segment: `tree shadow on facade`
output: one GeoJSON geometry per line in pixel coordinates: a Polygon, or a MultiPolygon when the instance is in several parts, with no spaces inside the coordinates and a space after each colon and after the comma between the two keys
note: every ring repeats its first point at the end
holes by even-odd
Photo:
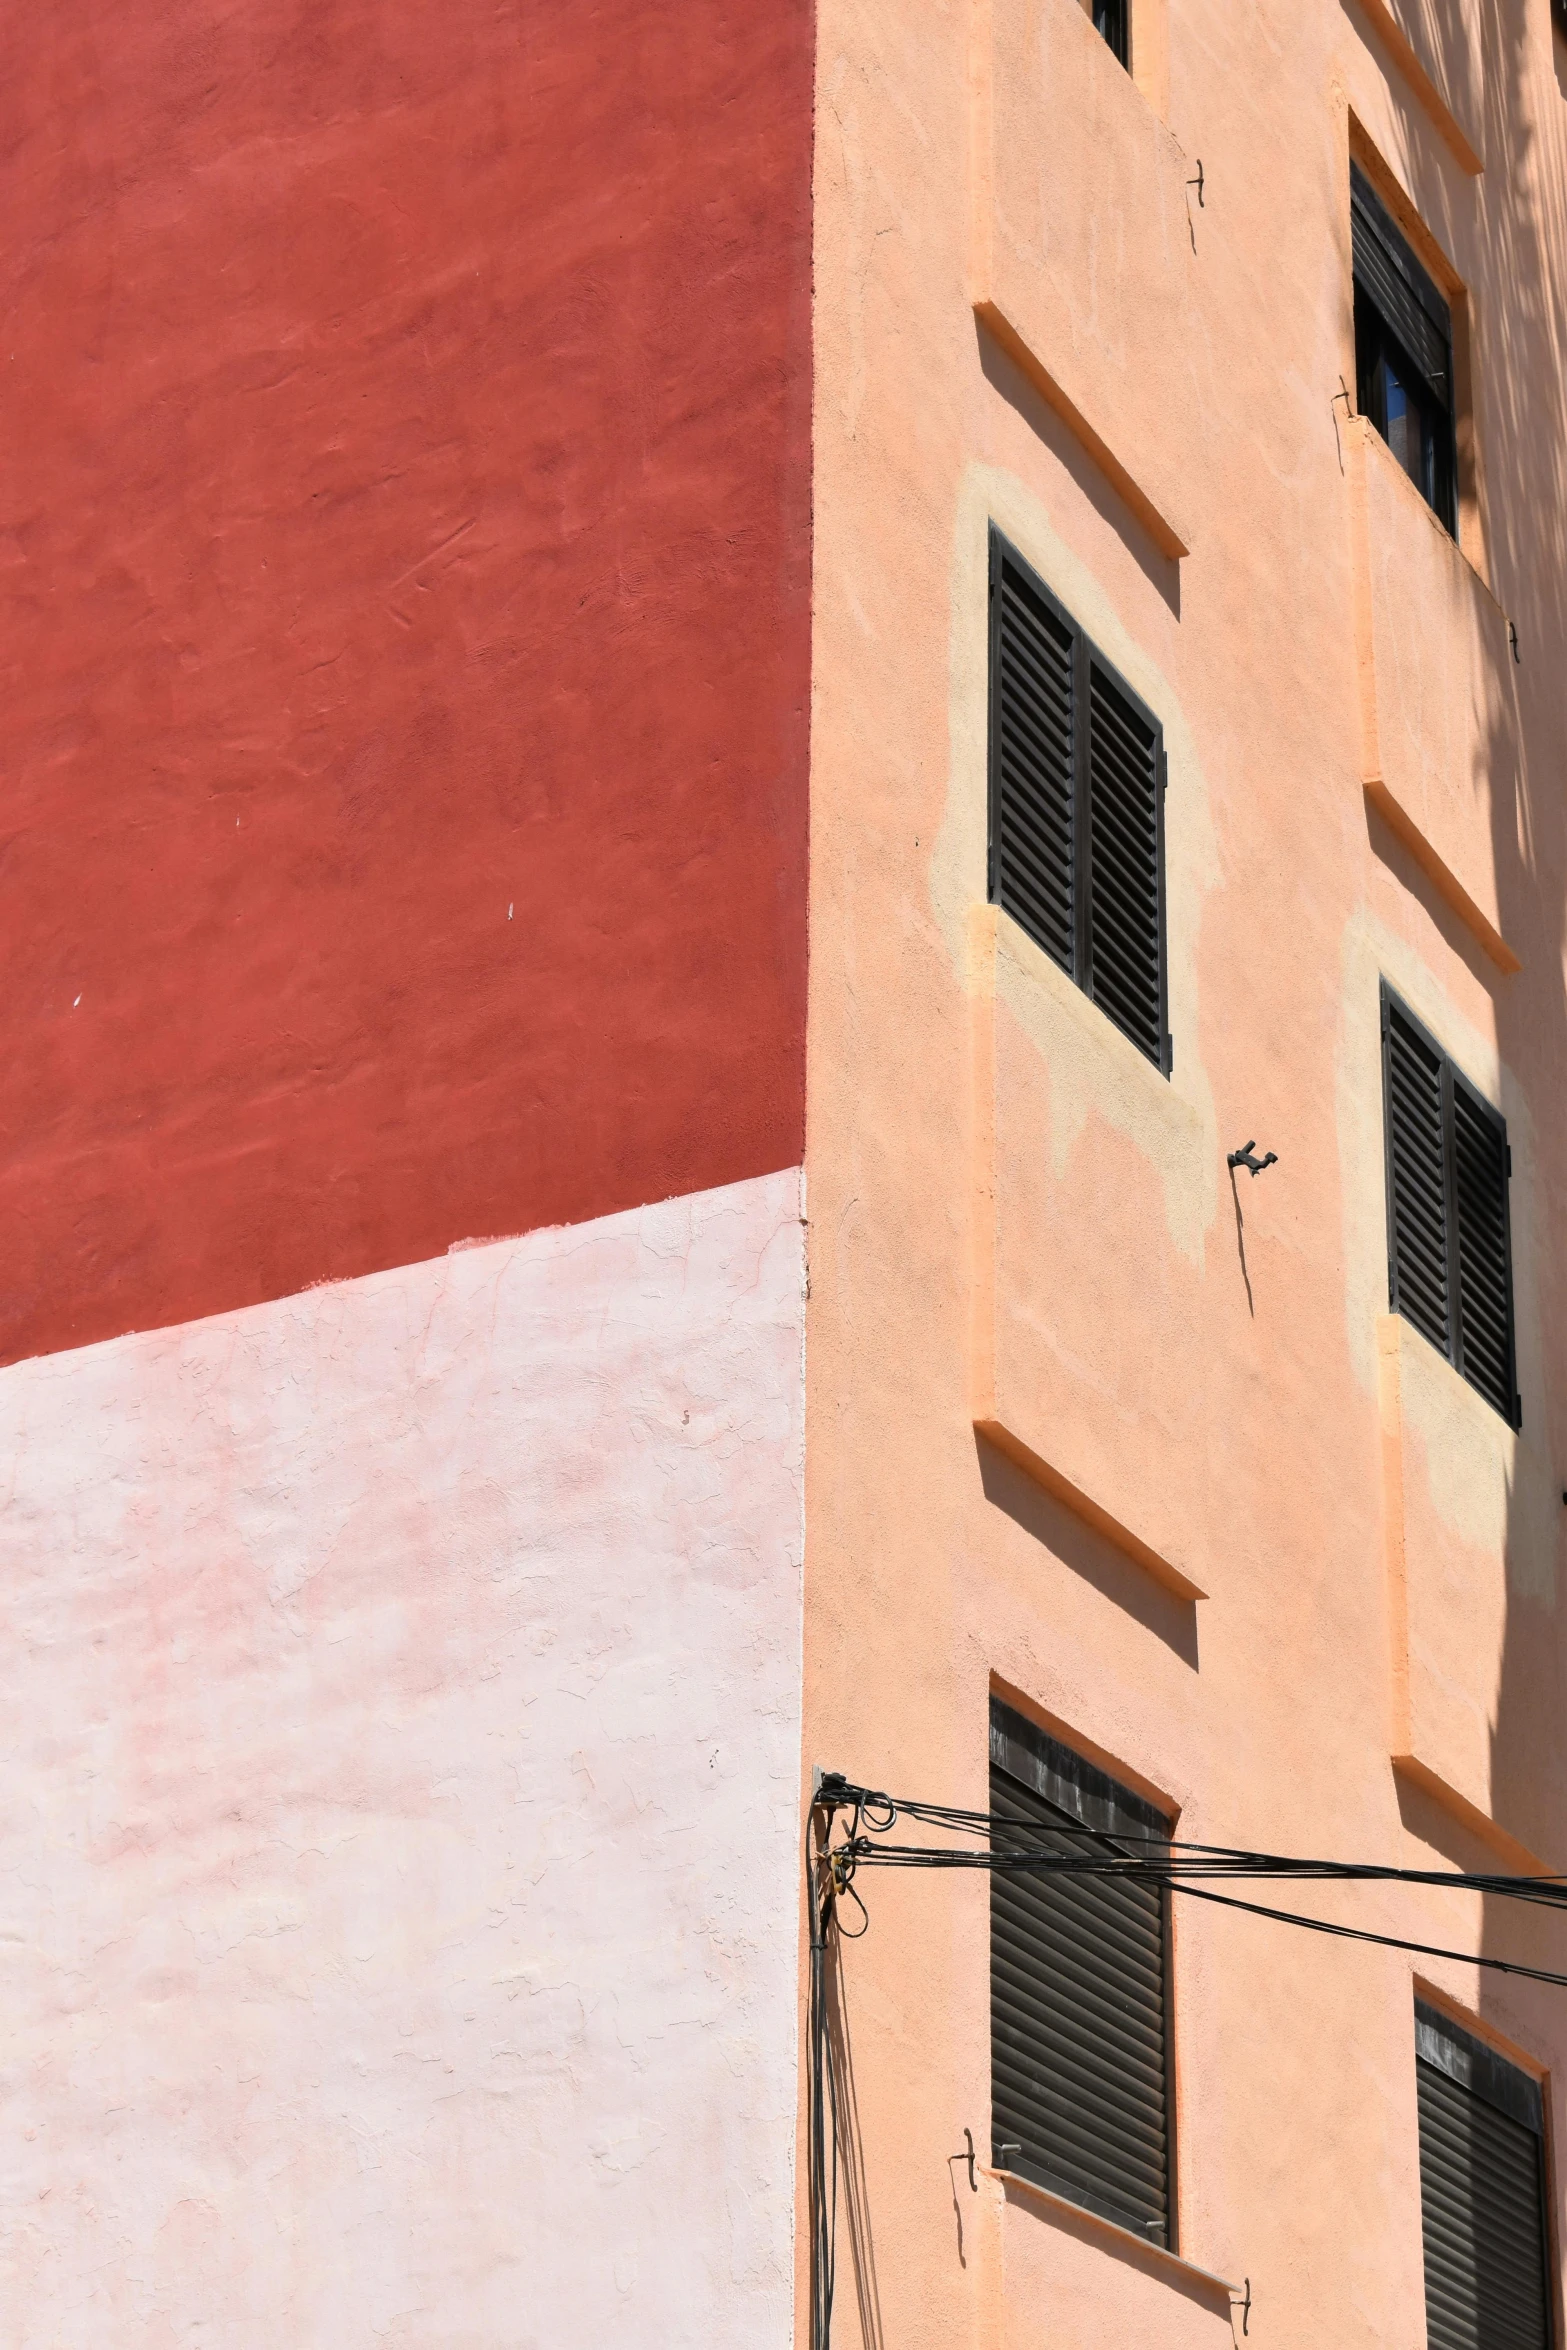
{"type": "MultiPolygon", "coordinates": [[[[1560,1396],[1551,1393],[1553,1334],[1567,1328],[1555,1230],[1565,1199],[1558,1177],[1567,1149],[1567,726],[1562,663],[1567,644],[1567,410],[1567,112],[1539,45],[1542,32],[1560,48],[1539,10],[1507,0],[1474,0],[1483,72],[1478,111],[1487,171],[1475,187],[1487,297],[1477,308],[1478,437],[1486,500],[1486,546],[1492,594],[1517,628],[1521,663],[1502,651],[1488,676],[1474,787],[1487,793],[1501,931],[1523,960],[1518,977],[1489,973],[1514,1153],[1513,1200],[1522,1438],[1508,1497],[1505,1549],[1506,1611],[1490,1751],[1490,1817],[1553,1867],[1567,1866],[1567,1648],[1561,1607],[1560,1396]]],[[[1481,1947],[1486,1954],[1557,1968],[1567,1965],[1567,1938],[1545,1913],[1496,1900],[1487,1905],[1481,1947]]],[[[1560,2030],[1560,1994],[1489,1975],[1480,1994],[1481,2015],[1527,2046],[1536,2027],[1542,2055],[1560,2030]]],[[[1456,19],[1453,0],[1426,1],[1456,19]]]]}

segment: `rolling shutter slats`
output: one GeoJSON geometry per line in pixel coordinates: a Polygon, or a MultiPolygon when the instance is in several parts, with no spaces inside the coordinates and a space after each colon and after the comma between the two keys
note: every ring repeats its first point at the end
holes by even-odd
{"type": "Polygon", "coordinates": [[[1094,2062],[1060,2034],[1030,2038],[1025,2046],[1003,2029],[995,2054],[996,2077],[1008,2080],[1016,2095],[1033,2104],[1036,2113],[1053,2115],[1058,2144],[1062,2133],[1073,2136],[1114,2174],[1120,2172],[1160,2186],[1163,2178],[1162,2154],[1150,2150],[1140,2101],[1120,2088],[1121,2066],[1107,2061],[1094,2062]]]}
{"type": "MultiPolygon", "coordinates": [[[[1099,1901],[1081,1899],[1085,1881],[1028,1877],[996,1871],[996,1882],[1005,1889],[1007,1913],[1016,1915],[1020,1928],[1043,1934],[1055,1933],[1080,1948],[1084,1937],[1114,1945],[1120,1967],[1128,1978],[1138,1980],[1151,1997],[1160,1979],[1163,1961],[1163,1941],[1156,1909],[1151,1920],[1115,1899],[1141,1891],[1146,1902],[1150,1889],[1106,1883],[1095,1884],[1092,1890],[1110,1899],[1099,1901]]],[[[1068,1849],[1064,1845],[1047,1845],[1045,1849],[1068,1849]]]]}
{"type": "Polygon", "coordinates": [[[1070,972],[1074,965],[1075,746],[1072,635],[1034,594],[1018,566],[1003,561],[994,591],[999,599],[999,773],[994,896],[1051,958],[1070,972]]]}
{"type": "MultiPolygon", "coordinates": [[[[1103,2001],[1087,1978],[1084,1967],[1068,1963],[1058,1942],[1043,1945],[1058,1986],[1068,1989],[1106,2048],[1114,2047],[1119,2063],[1157,2088],[1163,2076],[1163,2050],[1158,2035],[1103,2001]]],[[[1008,1983],[1010,1996],[1022,2022],[1044,2031],[1050,2027],[1050,2008],[1036,1996],[1035,1973],[1042,1951],[1039,1943],[1021,1935],[1009,1935],[1001,1922],[993,1919],[993,1961],[1008,1983]]]]}
{"type": "Polygon", "coordinates": [[[997,1903],[997,1915],[1030,1951],[1042,1942],[1061,1954],[1065,1964],[1074,1956],[1095,1988],[1095,1996],[1146,2031],[1148,2004],[1156,2000],[1162,1978],[1163,1952],[1157,1941],[1151,1955],[1135,1932],[1119,1931],[1119,1920],[1107,1919],[1066,1899],[1070,1889],[1056,1880],[1046,1888],[1046,1898],[1025,1898],[1016,1879],[997,1874],[1006,1897],[997,1903]],[[1119,1966],[1116,1981],[1107,1983],[1083,1954],[1085,1946],[1113,1945],[1119,1966]],[[1048,1896],[1057,1891],[1064,1897],[1053,1903],[1048,1896]]]}
{"type": "MultiPolygon", "coordinates": [[[[1046,1919],[1081,1922],[1084,1930],[1115,1941],[1129,1967],[1143,1967],[1151,1979],[1157,1975],[1163,1963],[1163,1929],[1158,1895],[1149,1887],[1080,1875],[1047,1879],[999,1869],[994,1875],[1015,1901],[1046,1919]]],[[[1081,1838],[1039,1834],[1031,1813],[1005,1809],[1006,1785],[1004,1777],[992,1810],[999,1819],[1020,1818],[1030,1823],[1029,1835],[1010,1840],[1003,1829],[996,1839],[1002,1851],[1082,1851],[1081,1838]]]]}
{"type": "MultiPolygon", "coordinates": [[[[1431,2350],[1547,2350],[1550,2340],[1543,2188],[1543,2148],[1540,2135],[1421,2055],[1416,2062],[1428,2344],[1431,2350]]],[[[1482,2059],[1493,2076],[1502,2070],[1501,2060],[1486,2050],[1482,2059]]],[[[1429,2030],[1447,2029],[1421,2012],[1429,2030]]]]}
{"type": "Polygon", "coordinates": [[[1165,1013],[1163,862],[1163,756],[1161,731],[1019,556],[992,534],[992,730],[991,897],[1075,980],[1135,1046],[1164,1070],[1171,1065],[1165,1013]]]}
{"type": "Polygon", "coordinates": [[[1508,1212],[1508,1154],[1504,1123],[1399,1003],[1384,989],[1384,1041],[1389,1220],[1390,1304],[1446,1355],[1469,1383],[1511,1423],[1517,1419],[1508,1212]]]}
{"type": "Polygon", "coordinates": [[[1352,273],[1422,375],[1448,409],[1452,409],[1451,308],[1358,167],[1351,166],[1352,273]]]}
{"type": "MultiPolygon", "coordinates": [[[[1157,2241],[1166,2241],[1170,2211],[1163,1897],[1151,1887],[1108,1880],[996,1871],[991,1876],[992,2127],[994,2143],[1022,2149],[1004,2156],[1008,2167],[1157,2241]]],[[[993,1760],[990,1796],[997,1850],[1081,1853],[1083,1833],[1068,1814],[993,1760]],[[1008,1835],[1008,1822],[1027,1827],[1027,1835],[1008,1835]]]]}

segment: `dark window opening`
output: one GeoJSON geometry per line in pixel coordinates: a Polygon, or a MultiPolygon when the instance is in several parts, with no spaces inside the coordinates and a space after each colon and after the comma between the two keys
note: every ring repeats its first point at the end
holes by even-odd
{"type": "Polygon", "coordinates": [[[1551,2336],[1543,2108],[1540,2084],[1436,2011],[1416,2002],[1416,2061],[1428,2350],[1549,2350],[1551,2336]]]}
{"type": "Polygon", "coordinates": [[[1389,446],[1397,461],[1450,531],[1456,533],[1456,457],[1453,347],[1450,305],[1419,261],[1359,167],[1352,165],[1352,222],[1357,404],[1389,446]]]}
{"type": "MultiPolygon", "coordinates": [[[[1168,2017],[1168,1893],[1148,1883],[994,1870],[991,1876],[992,2138],[995,2164],[1173,2250],[1175,2221],[1168,2017]]],[[[993,1699],[990,1716],[992,1851],[1080,1851],[1096,1840],[1145,1853],[1172,1825],[1157,1809],[993,1699]]]]}
{"type": "Polygon", "coordinates": [[[1146,1057],[1168,1074],[1172,1061],[1166,1014],[1163,812],[1166,768],[1161,726],[1014,549],[993,529],[990,574],[990,799],[989,894],[1093,1000],[1146,1057]]]}
{"type": "Polygon", "coordinates": [[[1382,1012],[1390,1309],[1411,1322],[1512,1426],[1522,1425],[1516,1390],[1508,1185],[1512,1166],[1505,1122],[1383,983],[1382,1012]]]}
{"type": "Polygon", "coordinates": [[[1092,0],[1092,14],[1095,27],[1124,68],[1129,65],[1129,0],[1092,0]]]}

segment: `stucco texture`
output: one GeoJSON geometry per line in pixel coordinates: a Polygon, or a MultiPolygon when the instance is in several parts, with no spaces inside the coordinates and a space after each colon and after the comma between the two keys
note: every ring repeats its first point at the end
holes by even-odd
{"type": "Polygon", "coordinates": [[[803,1262],[798,1174],[784,1174],[11,1369],[0,1375],[4,1674],[0,1832],[5,2339],[29,2350],[191,2344],[558,2350],[570,2343],[753,2349],[789,2338],[797,1941],[803,1262]]]}
{"type": "Polygon", "coordinates": [[[0,677],[7,711],[1,856],[0,1361],[193,1318],[442,1253],[454,1241],[572,1221],[798,1164],[802,1152],[809,547],[809,221],[811,14],[808,0],[693,0],[673,10],[626,0],[65,0],[0,24],[3,353],[0,357],[0,677]]]}
{"type": "MultiPolygon", "coordinates": [[[[1514,1866],[1566,1817],[1567,1488],[1567,1087],[1567,752],[1558,650],[1566,638],[1567,53],[1543,0],[1388,0],[1486,160],[1477,177],[1355,0],[1189,0],[1153,12],[1158,74],[1136,67],[1151,12],[1130,0],[1134,74],[1122,75],[1075,0],[821,0],[818,63],[811,940],[807,1155],[811,1204],[805,1752],[891,1794],[983,1806],[992,1690],[1219,1844],[1433,1868],[1514,1866]],[[1171,1079],[1143,1058],[987,905],[986,531],[995,523],[1164,725],[1171,1079]],[[1387,979],[1509,1121],[1521,1437],[1433,1357],[1385,1396],[1378,1350],[1389,1299],[1378,1001],[1387,979]],[[1468,296],[1472,416],[1459,545],[1443,542],[1407,485],[1357,473],[1349,186],[1352,142],[1401,187],[1468,296]],[[1424,863],[1368,800],[1367,684],[1392,769],[1436,838],[1424,863]],[[1249,1140],[1278,1159],[1257,1181],[1225,1164],[1249,1140]],[[1519,966],[1506,969],[1473,927],[1478,906],[1519,966]]],[[[1416,1980],[1542,2074],[1557,2152],[1567,2140],[1567,2011],[1555,1990],[1176,1901],[1172,1939],[1175,2219],[1183,2261],[1256,2290],[1248,2338],[1280,2350],[1415,2350],[1425,2337],[1412,2019],[1416,1980]]],[[[843,1952],[858,2200],[840,2270],[838,2350],[1179,2340],[1227,2325],[1198,2292],[1010,2196],[994,2233],[949,2152],[989,2142],[988,1932],[982,1876],[886,1871],[862,1876],[871,1928],[843,1952]]],[[[1320,1888],[1303,1910],[1444,1948],[1567,1970],[1561,1924],[1441,1891],[1320,1888]]]]}

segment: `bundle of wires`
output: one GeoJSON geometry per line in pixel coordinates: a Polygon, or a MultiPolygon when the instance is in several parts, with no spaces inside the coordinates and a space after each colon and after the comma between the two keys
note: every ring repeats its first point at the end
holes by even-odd
{"type": "Polygon", "coordinates": [[[1060,1820],[1036,1829],[1018,1819],[924,1802],[893,1799],[831,1775],[822,1779],[813,1803],[830,1820],[840,1808],[852,1814],[846,1837],[824,1853],[836,1893],[847,1893],[859,1868],[866,1865],[1127,1877],[1319,1933],[1473,1965],[1566,1988],[1567,1974],[1346,1926],[1213,1891],[1213,1883],[1231,1880],[1408,1884],[1474,1892],[1567,1911],[1567,1877],[1429,1870],[1298,1858],[1117,1831],[1113,1835],[1060,1820]],[[983,1842],[954,1846],[913,1845],[888,1841],[900,1820],[983,1842]],[[1080,1839],[1081,1849],[1063,1851],[1030,1841],[1043,1837],[1080,1839]]]}
{"type": "Polygon", "coordinates": [[[951,1806],[893,1798],[830,1773],[820,1780],[811,1807],[819,1838],[811,1897],[810,2082],[810,2197],[813,2245],[812,2350],[829,2350],[835,2263],[841,2063],[831,2028],[827,1970],[839,1939],[863,1934],[869,1921],[853,1881],[861,1867],[956,1869],[1130,1878],[1188,1897],[1333,1937],[1462,1963],[1567,1989],[1567,1974],[1324,1920],[1215,1889],[1232,1882],[1401,1884],[1470,1892],[1567,1912],[1567,1877],[1414,1869],[1371,1863],[1329,1862],[1078,1826],[1063,1818],[1044,1825],[951,1806]],[[959,1841],[916,1844],[893,1839],[901,1822],[959,1841]],[[844,1927],[839,1904],[851,1899],[863,1922],[855,1930],[844,1927]],[[839,1841],[831,1841],[839,1813],[847,1815],[839,1841]]]}

